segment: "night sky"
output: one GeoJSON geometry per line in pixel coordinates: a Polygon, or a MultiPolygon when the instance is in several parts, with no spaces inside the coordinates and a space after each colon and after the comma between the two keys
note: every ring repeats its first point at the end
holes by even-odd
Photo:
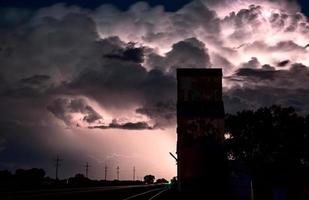
{"type": "MultiPolygon", "coordinates": [[[[126,10],[132,5],[140,1],[135,0],[93,0],[89,1],[81,0],[41,0],[37,1],[33,0],[0,0],[0,7],[14,7],[25,8],[36,9],[53,5],[57,3],[65,3],[68,5],[77,5],[84,8],[94,9],[98,7],[103,4],[109,4],[113,5],[122,10],[126,10]]],[[[190,0],[152,0],[146,2],[151,6],[163,5],[166,11],[176,11],[182,7],[192,1],[190,0]]],[[[299,0],[297,1],[301,8],[302,12],[308,16],[309,14],[309,2],[306,0],[299,0]]]]}
{"type": "Polygon", "coordinates": [[[309,21],[309,3],[305,0],[296,1],[282,0],[181,0],[177,1],[155,0],[148,3],[130,0],[81,1],[32,0],[0,0],[0,169],[30,168],[35,167],[44,168],[51,177],[54,173],[54,159],[58,154],[63,160],[60,171],[60,177],[64,178],[83,172],[85,163],[91,163],[90,178],[104,178],[104,165],[109,167],[108,179],[114,179],[116,175],[116,167],[120,165],[120,179],[130,179],[134,165],[140,178],[147,174],[154,174],[157,178],[164,177],[168,179],[176,175],[176,164],[168,152],[176,152],[176,83],[175,72],[176,68],[204,68],[221,67],[224,73],[223,86],[225,111],[230,114],[245,109],[253,109],[274,104],[293,107],[301,114],[309,114],[309,21]]]}

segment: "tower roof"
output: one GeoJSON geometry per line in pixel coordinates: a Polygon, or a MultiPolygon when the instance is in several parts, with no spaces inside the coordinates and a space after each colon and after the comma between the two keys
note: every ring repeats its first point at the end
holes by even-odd
{"type": "Polygon", "coordinates": [[[222,69],[220,68],[178,68],[177,71],[177,76],[185,77],[186,76],[192,77],[205,76],[221,76],[222,78],[222,69]]]}

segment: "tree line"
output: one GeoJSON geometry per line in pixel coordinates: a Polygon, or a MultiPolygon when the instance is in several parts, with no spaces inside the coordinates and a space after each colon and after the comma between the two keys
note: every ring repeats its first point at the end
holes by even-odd
{"type": "Polygon", "coordinates": [[[305,116],[298,114],[293,107],[283,107],[275,105],[273,106],[260,108],[256,110],[246,110],[233,114],[227,114],[225,118],[225,130],[226,134],[225,147],[229,160],[240,161],[246,163],[253,181],[253,185],[256,193],[256,199],[270,199],[272,191],[271,189],[275,187],[286,188],[289,199],[301,199],[302,192],[309,183],[309,115],[305,116]]]}
{"type": "Polygon", "coordinates": [[[143,181],[139,180],[93,180],[88,178],[84,175],[79,173],[74,176],[67,179],[55,179],[48,177],[43,169],[35,168],[29,169],[18,169],[13,173],[7,170],[0,170],[0,191],[13,190],[22,190],[44,188],[53,188],[80,187],[103,186],[129,185],[134,185],[151,184],[158,183],[156,184],[168,183],[167,179],[161,178],[156,180],[154,175],[145,175],[143,181]]]}

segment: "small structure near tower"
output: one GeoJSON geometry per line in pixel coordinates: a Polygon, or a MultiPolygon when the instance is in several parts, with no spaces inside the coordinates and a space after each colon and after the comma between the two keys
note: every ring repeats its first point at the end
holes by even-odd
{"type": "Polygon", "coordinates": [[[224,107],[222,99],[222,70],[213,68],[209,69],[177,69],[177,89],[178,93],[177,106],[177,132],[178,136],[177,147],[178,173],[179,190],[185,193],[206,194],[202,196],[211,196],[215,195],[219,198],[226,188],[227,168],[227,160],[223,150],[224,132],[224,107]]]}

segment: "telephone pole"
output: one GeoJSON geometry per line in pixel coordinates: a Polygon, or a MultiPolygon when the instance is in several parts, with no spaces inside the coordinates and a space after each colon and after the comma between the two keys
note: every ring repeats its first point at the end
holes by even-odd
{"type": "Polygon", "coordinates": [[[136,170],[134,165],[133,170],[133,181],[135,181],[135,176],[136,170]]]}
{"type": "Polygon", "coordinates": [[[55,177],[57,181],[58,179],[58,172],[60,165],[60,161],[61,163],[62,159],[60,159],[58,155],[57,156],[57,157],[55,161],[56,163],[55,164],[56,170],[56,174],[55,177]]]}
{"type": "Polygon", "coordinates": [[[86,174],[87,179],[88,177],[89,166],[90,167],[91,167],[88,163],[87,161],[85,168],[86,174]]]}
{"type": "Polygon", "coordinates": [[[118,165],[116,169],[117,169],[117,180],[119,180],[119,169],[120,169],[118,165]]]}
{"type": "Polygon", "coordinates": [[[105,166],[105,171],[104,169],[105,173],[105,182],[107,179],[107,171],[108,169],[106,165],[105,166]]]}

